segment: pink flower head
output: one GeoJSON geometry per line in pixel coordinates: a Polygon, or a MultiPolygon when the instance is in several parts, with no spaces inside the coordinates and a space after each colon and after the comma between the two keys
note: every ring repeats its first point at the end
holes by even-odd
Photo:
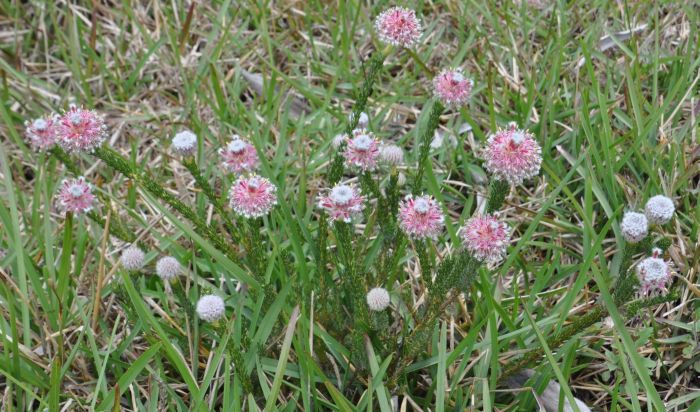
{"type": "Polygon", "coordinates": [[[344,153],[347,166],[354,166],[364,171],[371,171],[375,169],[377,165],[377,161],[380,153],[379,143],[372,133],[364,129],[355,129],[351,138],[347,142],[347,146],[344,153]]]}
{"type": "Polygon", "coordinates": [[[26,135],[32,146],[37,150],[41,151],[51,149],[56,143],[57,138],[56,133],[56,128],[58,120],[57,116],[45,116],[47,117],[38,118],[31,122],[25,122],[26,131],[26,135]]]}
{"type": "Polygon", "coordinates": [[[259,160],[256,149],[252,144],[236,135],[234,135],[232,140],[226,147],[219,149],[219,153],[222,159],[223,165],[229,172],[237,174],[245,172],[249,172],[255,170],[259,164],[259,160]]]}
{"type": "Polygon", "coordinates": [[[671,282],[673,274],[668,264],[662,258],[660,249],[655,248],[652,253],[652,256],[644,259],[637,265],[637,276],[640,282],[640,294],[647,295],[655,291],[666,292],[668,284],[671,282]]]}
{"type": "Polygon", "coordinates": [[[240,176],[234,183],[231,189],[230,205],[236,213],[247,218],[258,218],[268,214],[277,201],[276,192],[278,188],[267,179],[256,175],[253,175],[248,177],[240,176]]]}
{"type": "Polygon", "coordinates": [[[91,185],[85,181],[84,177],[81,176],[75,179],[66,179],[61,184],[58,195],[58,203],[60,208],[65,212],[71,212],[77,214],[85,213],[91,210],[95,197],[92,193],[91,185]]]}
{"type": "Polygon", "coordinates": [[[56,133],[60,144],[66,151],[91,151],[96,148],[105,140],[107,133],[107,127],[102,116],[91,110],[83,109],[73,105],[60,118],[58,124],[56,133]]]}
{"type": "Polygon", "coordinates": [[[504,222],[499,221],[495,216],[487,214],[472,217],[466,221],[464,226],[460,230],[460,235],[472,256],[478,260],[490,263],[495,263],[502,259],[506,252],[507,247],[510,240],[510,227],[504,222]]]}
{"type": "Polygon", "coordinates": [[[532,134],[525,130],[518,129],[516,123],[511,123],[507,129],[498,131],[489,137],[484,153],[485,165],[486,169],[498,179],[505,180],[513,185],[521,184],[525,179],[536,176],[539,172],[542,159],[540,146],[535,140],[532,134]]]}
{"type": "Polygon", "coordinates": [[[430,196],[419,196],[414,198],[412,195],[408,195],[399,205],[399,226],[410,238],[417,239],[429,238],[434,239],[441,233],[444,225],[444,217],[437,202],[430,196]]]}
{"type": "Polygon", "coordinates": [[[340,220],[349,223],[353,217],[359,215],[364,208],[365,197],[361,195],[360,190],[345,184],[338,184],[329,191],[328,195],[319,197],[319,207],[326,210],[331,221],[336,221],[340,220]]]}
{"type": "Polygon", "coordinates": [[[375,20],[375,27],[380,40],[385,43],[406,48],[414,48],[418,43],[422,34],[422,28],[420,20],[416,16],[415,11],[401,7],[393,7],[381,13],[375,20]]]}
{"type": "Polygon", "coordinates": [[[434,95],[446,106],[453,106],[457,107],[464,106],[470,98],[473,86],[473,81],[465,76],[462,69],[446,69],[433,78],[434,95]]]}

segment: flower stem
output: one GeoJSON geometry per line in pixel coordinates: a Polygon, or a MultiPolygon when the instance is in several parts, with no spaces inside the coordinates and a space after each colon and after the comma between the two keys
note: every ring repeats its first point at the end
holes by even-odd
{"type": "Polygon", "coordinates": [[[422,187],[422,180],[428,157],[430,148],[430,144],[434,135],[435,131],[439,125],[440,117],[444,110],[444,106],[439,102],[436,101],[432,107],[426,128],[420,138],[420,149],[417,170],[412,190],[414,195],[419,193],[422,187]]]}
{"type": "Polygon", "coordinates": [[[201,172],[193,157],[189,157],[182,162],[194,178],[197,185],[203,191],[205,195],[210,201],[222,219],[226,229],[234,240],[235,241],[239,241],[241,237],[239,232],[228,215],[220,198],[218,197],[209,183],[204,177],[201,172]]]}
{"type": "Polygon", "coordinates": [[[235,252],[217,232],[215,228],[206,223],[190,208],[181,201],[161,187],[148,173],[142,173],[132,166],[129,162],[116,152],[106,147],[96,148],[93,155],[105,162],[110,167],[123,174],[138,184],[145,190],[155,197],[163,201],[174,209],[193,224],[197,233],[201,236],[211,241],[214,246],[234,262],[238,262],[239,260],[235,252]]]}

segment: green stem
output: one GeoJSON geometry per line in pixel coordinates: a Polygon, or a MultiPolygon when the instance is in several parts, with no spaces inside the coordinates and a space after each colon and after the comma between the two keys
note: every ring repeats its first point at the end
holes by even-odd
{"type": "Polygon", "coordinates": [[[424,73],[427,77],[431,79],[433,78],[435,74],[425,63],[422,59],[415,51],[410,49],[406,49],[406,50],[409,55],[424,73]]]}
{"type": "Polygon", "coordinates": [[[223,203],[201,172],[193,157],[190,157],[183,160],[183,163],[194,178],[196,184],[203,192],[212,204],[222,219],[226,229],[235,241],[240,241],[241,237],[239,232],[228,215],[223,203]]]}
{"type": "MultiPolygon", "coordinates": [[[[349,136],[357,125],[361,113],[365,110],[369,97],[372,93],[374,84],[378,77],[379,73],[383,66],[385,55],[377,50],[367,63],[366,77],[354,104],[352,114],[346,127],[344,133],[349,136]]],[[[342,150],[338,150],[332,162],[327,181],[333,186],[340,181],[344,172],[344,159],[342,155],[342,150]]]]}
{"type": "MultiPolygon", "coordinates": [[[[554,350],[566,342],[573,336],[593,325],[605,316],[607,312],[602,305],[598,305],[589,312],[574,319],[572,323],[565,327],[558,333],[554,335],[547,340],[547,345],[550,349],[554,350]]],[[[544,355],[544,351],[541,347],[529,352],[518,361],[507,367],[499,377],[499,382],[504,380],[544,355]]]]}
{"type": "Polygon", "coordinates": [[[142,173],[130,165],[128,161],[114,151],[105,147],[95,149],[93,155],[105,162],[110,167],[123,174],[141,186],[145,190],[155,197],[163,201],[170,206],[193,224],[196,232],[201,236],[211,241],[214,246],[234,262],[238,262],[239,259],[234,251],[229,245],[218,233],[215,228],[207,224],[190,208],[181,201],[161,187],[148,173],[142,173]]]}
{"type": "Polygon", "coordinates": [[[440,117],[444,110],[444,106],[439,102],[436,101],[432,107],[426,128],[420,138],[420,149],[417,170],[412,190],[413,195],[420,193],[422,186],[422,180],[429,154],[431,141],[432,141],[435,131],[439,125],[440,117]]]}

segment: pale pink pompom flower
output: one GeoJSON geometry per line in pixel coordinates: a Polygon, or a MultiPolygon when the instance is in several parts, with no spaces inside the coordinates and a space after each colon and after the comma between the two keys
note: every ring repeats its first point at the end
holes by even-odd
{"type": "Polygon", "coordinates": [[[277,190],[276,186],[267,179],[256,175],[245,177],[241,175],[234,183],[231,189],[230,198],[230,206],[236,213],[247,218],[258,218],[267,215],[277,202],[276,192],[277,190]]]}
{"type": "Polygon", "coordinates": [[[318,206],[327,211],[330,221],[342,221],[347,223],[351,222],[352,218],[361,214],[364,207],[365,197],[361,195],[360,190],[350,185],[344,184],[338,184],[330,190],[326,196],[320,196],[318,206]]]}
{"type": "Polygon", "coordinates": [[[372,311],[378,312],[384,310],[390,305],[391,301],[389,293],[386,289],[379,287],[375,287],[368,292],[366,296],[366,300],[369,308],[372,311]]]}
{"type": "Polygon", "coordinates": [[[192,156],[196,153],[197,149],[197,136],[192,132],[188,130],[184,130],[175,134],[171,141],[171,146],[173,151],[177,154],[183,156],[192,156]]]}
{"type": "Polygon", "coordinates": [[[36,150],[43,151],[50,149],[56,144],[57,138],[57,124],[59,120],[57,116],[45,116],[47,117],[38,118],[30,122],[25,122],[26,132],[27,139],[36,150]]]}
{"type": "Polygon", "coordinates": [[[95,197],[92,193],[92,187],[82,176],[74,179],[65,179],[61,184],[58,195],[58,205],[65,213],[70,212],[76,214],[86,213],[92,209],[95,197]]]}
{"type": "Polygon", "coordinates": [[[176,278],[182,274],[183,270],[182,266],[179,261],[175,258],[171,256],[167,256],[159,259],[156,264],[156,274],[164,281],[170,281],[176,278]]]}
{"type": "Polygon", "coordinates": [[[225,302],[221,297],[214,295],[203,295],[198,301],[196,305],[196,311],[201,320],[208,322],[215,322],[222,318],[225,314],[225,302]]]}
{"type": "Polygon", "coordinates": [[[433,78],[434,95],[446,106],[459,107],[466,105],[470,97],[473,87],[473,81],[465,76],[462,69],[445,69],[433,78]]]}
{"type": "Polygon", "coordinates": [[[539,172],[542,160],[541,153],[541,148],[532,134],[525,130],[518,129],[516,123],[511,123],[506,129],[498,131],[489,137],[484,153],[485,165],[486,169],[498,179],[504,180],[513,185],[520,184],[526,179],[536,176],[539,172]]]}
{"type": "Polygon", "coordinates": [[[396,145],[391,144],[383,146],[380,150],[380,156],[382,160],[386,163],[390,165],[398,165],[402,163],[404,159],[404,152],[400,147],[396,145]]]}
{"type": "Polygon", "coordinates": [[[84,109],[73,105],[59,119],[56,131],[59,144],[66,150],[70,152],[92,151],[100,145],[106,139],[107,133],[107,127],[102,116],[95,111],[84,109]]]}
{"type": "Polygon", "coordinates": [[[655,248],[652,252],[652,256],[644,259],[636,266],[636,273],[640,283],[640,287],[639,292],[643,295],[647,295],[654,292],[658,292],[665,293],[672,280],[673,273],[667,262],[662,258],[660,249],[655,248]]]}
{"type": "Polygon", "coordinates": [[[135,271],[140,269],[143,267],[145,260],[145,253],[137,246],[133,245],[123,250],[120,258],[120,262],[124,268],[129,271],[135,271]]]}
{"type": "Polygon", "coordinates": [[[626,211],[620,224],[621,232],[626,241],[630,243],[637,243],[643,240],[648,235],[648,219],[644,214],[632,211],[626,211]]]}
{"type": "Polygon", "coordinates": [[[668,223],[672,218],[675,211],[675,207],[673,201],[668,197],[661,195],[657,195],[650,198],[647,202],[645,208],[645,215],[650,223],[662,225],[668,223]]]}
{"type": "Polygon", "coordinates": [[[430,196],[419,196],[414,198],[412,195],[408,195],[399,205],[399,225],[406,235],[413,239],[419,240],[427,238],[435,239],[441,234],[444,224],[444,217],[437,202],[430,196]]]}
{"type": "Polygon", "coordinates": [[[343,154],[347,165],[358,168],[363,171],[372,171],[377,167],[377,163],[380,153],[379,142],[372,133],[364,129],[355,129],[351,138],[348,139],[346,148],[343,154]]]}
{"type": "Polygon", "coordinates": [[[413,48],[419,43],[423,29],[420,21],[416,16],[416,11],[401,7],[393,7],[381,13],[375,20],[375,27],[380,40],[385,43],[406,48],[413,48]]]}
{"type": "Polygon", "coordinates": [[[250,172],[258,168],[259,162],[258,154],[255,148],[251,143],[237,135],[234,135],[232,141],[228,143],[225,147],[219,149],[219,155],[221,156],[223,165],[225,169],[232,173],[239,174],[245,172],[250,172]]]}
{"type": "Polygon", "coordinates": [[[501,260],[505,255],[510,239],[510,229],[508,225],[494,216],[489,214],[474,216],[467,220],[464,226],[460,229],[459,233],[465,244],[466,248],[475,259],[489,263],[495,263],[501,260]]]}

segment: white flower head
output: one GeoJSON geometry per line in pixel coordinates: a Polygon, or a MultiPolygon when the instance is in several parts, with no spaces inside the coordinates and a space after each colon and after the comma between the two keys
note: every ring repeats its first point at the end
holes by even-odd
{"type": "Polygon", "coordinates": [[[159,259],[156,265],[156,272],[159,277],[164,281],[168,281],[174,279],[182,273],[182,266],[176,258],[169,256],[159,259]]]}
{"type": "Polygon", "coordinates": [[[620,227],[622,234],[626,241],[633,243],[638,243],[646,237],[648,233],[648,223],[647,218],[644,214],[630,211],[624,214],[620,227]]]}
{"type": "Polygon", "coordinates": [[[370,310],[375,311],[382,311],[386,309],[390,304],[390,296],[387,290],[381,287],[377,287],[370,290],[367,295],[367,303],[370,310]]]}
{"type": "Polygon", "coordinates": [[[670,221],[675,211],[675,207],[671,199],[662,195],[658,195],[650,198],[647,202],[645,208],[645,214],[649,222],[653,224],[664,224],[670,221]]]}
{"type": "Polygon", "coordinates": [[[132,245],[123,251],[120,258],[120,262],[124,268],[129,271],[134,271],[138,270],[142,268],[144,264],[145,254],[138,246],[132,245]]]}
{"type": "Polygon", "coordinates": [[[201,320],[208,322],[213,322],[222,318],[225,313],[225,305],[224,301],[221,297],[214,295],[204,295],[198,301],[196,307],[196,311],[201,320]]]}
{"type": "Polygon", "coordinates": [[[172,142],[172,147],[175,152],[180,155],[184,156],[188,156],[193,155],[196,150],[197,144],[197,136],[190,131],[186,130],[178,133],[173,137],[172,142]]]}

